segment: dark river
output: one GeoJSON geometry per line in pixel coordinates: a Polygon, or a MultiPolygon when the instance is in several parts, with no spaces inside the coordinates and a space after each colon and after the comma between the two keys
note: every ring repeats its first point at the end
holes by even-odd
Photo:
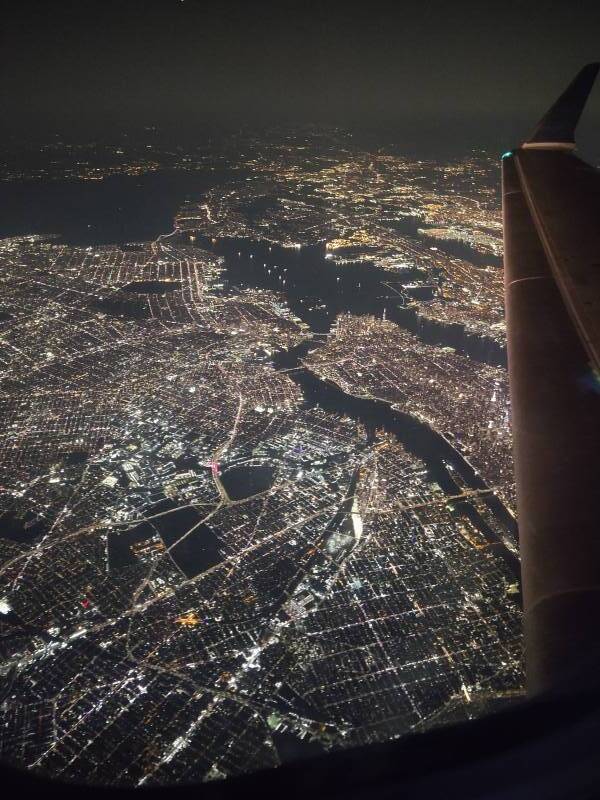
{"type": "MultiPolygon", "coordinates": [[[[381,282],[390,283],[389,272],[361,262],[339,266],[326,259],[324,246],[316,246],[299,249],[285,248],[273,244],[239,239],[222,239],[213,249],[225,258],[227,282],[240,287],[270,288],[283,293],[291,310],[317,334],[327,333],[336,316],[341,313],[368,314],[393,320],[433,343],[454,346],[457,326],[437,326],[434,333],[416,325],[410,325],[411,317],[402,297],[392,301],[381,282]]],[[[457,494],[462,491],[445,465],[450,463],[471,489],[484,489],[487,485],[449,442],[428,426],[380,401],[355,397],[324,381],[302,367],[301,360],[308,352],[321,344],[324,339],[320,337],[275,355],[274,362],[277,369],[290,370],[287,375],[299,385],[308,406],[316,405],[334,413],[342,413],[361,422],[371,434],[378,428],[394,434],[410,452],[424,461],[432,478],[448,493],[457,494]]],[[[461,503],[461,508],[488,540],[496,543],[515,574],[519,571],[518,559],[501,544],[500,534],[487,523],[470,503],[461,503]]],[[[513,517],[496,497],[484,500],[502,529],[517,539],[517,527],[513,517]]],[[[403,274],[401,280],[407,282],[419,276],[416,270],[403,274]]],[[[479,356],[485,351],[486,345],[480,343],[479,356]]],[[[461,351],[469,354],[469,346],[462,346],[461,351]]],[[[494,363],[496,358],[481,359],[494,363]]]]}
{"type": "Polygon", "coordinates": [[[327,333],[336,316],[341,313],[370,314],[380,318],[384,315],[429,343],[452,347],[474,359],[495,366],[506,366],[506,350],[491,339],[470,335],[458,324],[443,325],[419,318],[414,308],[409,306],[411,290],[403,287],[425,276],[420,268],[408,269],[396,275],[364,261],[346,263],[339,265],[328,259],[323,244],[296,249],[243,239],[222,239],[213,247],[209,239],[199,237],[203,245],[224,256],[227,269],[227,277],[232,285],[268,288],[284,293],[290,309],[316,333],[327,333]]]}
{"type": "MultiPolygon", "coordinates": [[[[459,326],[425,325],[407,305],[409,296],[402,286],[424,276],[416,269],[394,275],[363,262],[334,265],[320,245],[297,250],[249,240],[222,239],[212,249],[225,260],[227,282],[231,286],[269,288],[284,294],[291,310],[317,334],[326,334],[338,313],[371,314],[393,320],[429,342],[451,346],[473,358],[493,364],[504,364],[505,355],[494,342],[467,336],[459,326]]],[[[187,198],[199,198],[206,189],[224,179],[225,175],[210,171],[197,173],[159,172],[137,177],[119,176],[96,182],[15,182],[0,184],[0,201],[7,211],[0,222],[0,236],[34,233],[56,233],[68,244],[88,245],[149,240],[171,230],[174,213],[187,198]]],[[[368,430],[383,429],[393,433],[405,447],[425,462],[433,479],[451,494],[461,491],[445,465],[452,464],[470,488],[485,488],[482,481],[444,438],[412,417],[391,409],[387,403],[353,397],[302,369],[299,359],[318,344],[319,338],[277,355],[274,362],[277,369],[293,369],[287,373],[302,389],[306,403],[359,420],[368,430]]],[[[172,556],[186,575],[196,574],[220,559],[213,532],[207,526],[201,526],[197,534],[173,548],[172,556]]],[[[169,529],[161,524],[130,531],[130,544],[158,530],[168,546],[173,544],[196,520],[189,513],[168,515],[169,529]]],[[[233,495],[242,495],[268,483],[270,476],[260,471],[249,474],[224,474],[233,495]]],[[[486,501],[501,529],[509,529],[516,538],[516,524],[501,503],[493,498],[486,501]]],[[[465,512],[490,541],[499,542],[499,536],[469,502],[464,504],[465,512]]],[[[19,521],[12,521],[16,539],[29,538],[19,521]]],[[[113,553],[117,562],[126,558],[126,551],[115,540],[113,553]]],[[[504,555],[516,573],[518,566],[517,559],[501,546],[504,555]]]]}
{"type": "Polygon", "coordinates": [[[227,179],[229,172],[206,170],[190,172],[172,170],[147,173],[138,176],[116,175],[100,180],[54,180],[0,181],[0,238],[29,234],[59,234],[64,243],[82,246],[154,240],[158,235],[172,231],[174,215],[185,200],[202,196],[203,192],[227,179]]]}

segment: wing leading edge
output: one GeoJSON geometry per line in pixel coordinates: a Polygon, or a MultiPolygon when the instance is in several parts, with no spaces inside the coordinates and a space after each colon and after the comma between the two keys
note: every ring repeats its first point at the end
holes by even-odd
{"type": "Polygon", "coordinates": [[[590,63],[583,68],[546,113],[537,126],[530,139],[522,145],[526,148],[555,148],[575,149],[575,129],[594,83],[600,67],[600,63],[590,63]]]}

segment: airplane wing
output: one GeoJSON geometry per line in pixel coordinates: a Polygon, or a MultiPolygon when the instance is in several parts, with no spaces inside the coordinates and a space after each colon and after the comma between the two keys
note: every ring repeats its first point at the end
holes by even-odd
{"type": "Polygon", "coordinates": [[[600,660],[600,371],[600,173],[573,154],[575,128],[600,66],[592,63],[584,68],[543,118],[530,139],[502,158],[506,321],[523,587],[527,683],[531,692],[543,692],[574,679],[587,664],[600,660]]]}
{"type": "Polygon", "coordinates": [[[600,172],[573,155],[559,151],[543,151],[522,149],[515,157],[515,164],[528,209],[552,273],[573,323],[596,368],[600,370],[600,172]]]}
{"type": "Polygon", "coordinates": [[[515,154],[515,164],[531,217],[565,304],[596,368],[600,368],[600,247],[600,173],[570,153],[575,147],[575,129],[600,67],[595,63],[584,67],[539,123],[533,135],[515,154]]]}

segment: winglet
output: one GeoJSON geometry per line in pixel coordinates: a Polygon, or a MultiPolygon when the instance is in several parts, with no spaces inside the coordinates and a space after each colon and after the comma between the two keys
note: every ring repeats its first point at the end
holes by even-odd
{"type": "Polygon", "coordinates": [[[531,138],[522,145],[525,148],[573,150],[575,146],[574,136],[576,127],[600,67],[600,63],[591,63],[584,66],[567,88],[550,108],[539,123],[531,138]]]}

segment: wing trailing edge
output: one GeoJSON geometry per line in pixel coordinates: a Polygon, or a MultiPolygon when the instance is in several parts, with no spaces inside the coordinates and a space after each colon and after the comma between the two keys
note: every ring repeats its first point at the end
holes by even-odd
{"type": "Polygon", "coordinates": [[[529,142],[504,155],[502,162],[505,289],[508,361],[523,591],[526,676],[529,693],[570,692],[600,673],[600,177],[600,172],[573,155],[575,129],[598,70],[598,63],[584,68],[543,118],[529,142]]]}

